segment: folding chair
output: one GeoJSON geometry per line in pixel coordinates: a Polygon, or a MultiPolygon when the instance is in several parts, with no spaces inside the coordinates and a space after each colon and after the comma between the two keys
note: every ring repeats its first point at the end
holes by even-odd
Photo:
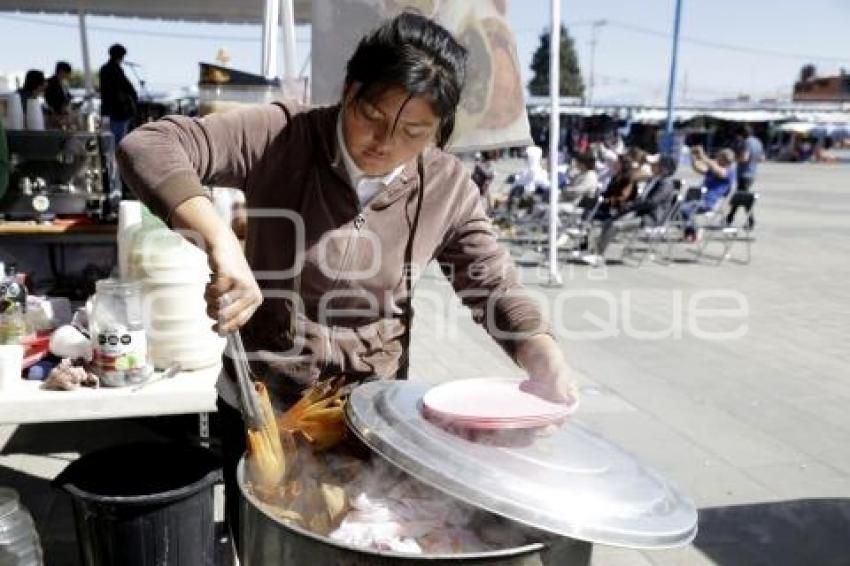
{"type": "Polygon", "coordinates": [[[601,195],[587,200],[585,204],[590,204],[590,208],[579,206],[558,216],[562,219],[562,233],[566,240],[566,244],[559,244],[559,249],[567,251],[571,254],[570,259],[575,259],[576,254],[581,253],[581,247],[584,242],[590,243],[593,230],[600,224],[594,218],[605,200],[601,195]]]}
{"type": "MultiPolygon", "coordinates": [[[[704,234],[709,227],[720,226],[725,220],[734,190],[730,189],[724,197],[720,199],[709,209],[701,212],[697,212],[690,223],[696,226],[699,234],[704,234]]],[[[667,243],[667,253],[665,257],[666,262],[675,261],[679,258],[674,257],[673,251],[676,246],[690,246],[689,250],[696,255],[691,262],[699,259],[700,251],[699,247],[693,248],[702,244],[687,241],[685,237],[688,222],[683,213],[681,204],[677,216],[670,224],[677,229],[670,231],[667,243]]],[[[703,200],[706,192],[705,187],[690,187],[687,192],[682,204],[696,200],[703,200]]]]}
{"type": "Polygon", "coordinates": [[[749,209],[743,225],[733,225],[727,224],[725,215],[717,222],[704,226],[704,237],[697,251],[697,260],[708,257],[705,252],[710,243],[717,242],[721,244],[723,248],[721,253],[716,259],[717,266],[727,259],[744,264],[749,264],[752,256],[753,227],[754,211],[759,198],[759,193],[752,193],[753,201],[749,209]],[[742,242],[745,246],[744,259],[736,259],[732,257],[732,248],[737,242],[742,242]]]}
{"type": "Polygon", "coordinates": [[[684,196],[681,192],[681,183],[678,183],[679,187],[676,192],[671,195],[670,199],[666,204],[666,211],[657,224],[652,226],[642,225],[632,232],[621,251],[620,260],[626,264],[627,259],[639,254],[636,267],[640,267],[647,257],[655,257],[658,246],[670,240],[673,236],[671,232],[680,231],[674,222],[684,196]]]}

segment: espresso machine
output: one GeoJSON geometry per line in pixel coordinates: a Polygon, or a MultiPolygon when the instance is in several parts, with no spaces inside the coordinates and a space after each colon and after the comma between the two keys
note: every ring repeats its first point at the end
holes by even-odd
{"type": "Polygon", "coordinates": [[[9,187],[0,200],[0,215],[7,220],[31,220],[44,221],[63,216],[85,216],[98,221],[113,221],[117,210],[117,204],[121,198],[121,184],[114,160],[115,146],[111,133],[53,130],[36,131],[26,130],[7,130],[10,167],[9,187]]]}

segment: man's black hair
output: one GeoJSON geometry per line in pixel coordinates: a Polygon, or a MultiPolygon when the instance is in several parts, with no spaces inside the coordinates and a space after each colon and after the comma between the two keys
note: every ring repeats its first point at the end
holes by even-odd
{"type": "Polygon", "coordinates": [[[361,40],[347,64],[345,84],[347,90],[355,83],[360,84],[353,99],[375,100],[389,88],[399,87],[408,93],[408,99],[417,96],[422,96],[428,100],[433,111],[440,121],[437,137],[437,145],[444,148],[454,129],[455,115],[464,83],[467,52],[454,38],[449,31],[425,17],[415,13],[405,12],[386,22],[361,40]]]}
{"type": "Polygon", "coordinates": [[[120,44],[114,44],[109,48],[108,52],[111,59],[119,59],[125,56],[127,52],[126,48],[120,44]]]}
{"type": "Polygon", "coordinates": [[[748,124],[742,124],[737,127],[735,131],[736,135],[741,137],[746,138],[753,135],[753,128],[748,124]]]}
{"type": "Polygon", "coordinates": [[[55,74],[62,72],[71,73],[72,69],[71,65],[65,61],[58,61],[55,66],[55,74]]]}
{"type": "Polygon", "coordinates": [[[22,84],[21,90],[26,93],[32,93],[34,92],[45,83],[46,79],[44,73],[39,70],[31,69],[26,72],[23,85],[22,84]]]}

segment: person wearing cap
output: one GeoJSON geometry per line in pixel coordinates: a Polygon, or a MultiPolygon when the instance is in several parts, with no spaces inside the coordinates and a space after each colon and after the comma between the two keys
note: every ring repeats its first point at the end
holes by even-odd
{"type": "Polygon", "coordinates": [[[734,152],[728,148],[724,148],[718,151],[716,159],[711,159],[700,145],[691,150],[692,166],[695,172],[704,175],[703,186],[706,190],[701,199],[683,203],[680,208],[680,212],[685,222],[685,240],[690,242],[697,241],[696,216],[714,210],[719,204],[731,191],[736,179],[735,156],[734,152]]]}
{"type": "Polygon", "coordinates": [[[115,44],[109,48],[109,61],[102,66],[99,73],[101,104],[101,115],[109,118],[109,126],[117,145],[128,132],[132,121],[136,114],[138,99],[138,95],[134,87],[125,74],[121,65],[127,51],[123,45],[115,44]]]}

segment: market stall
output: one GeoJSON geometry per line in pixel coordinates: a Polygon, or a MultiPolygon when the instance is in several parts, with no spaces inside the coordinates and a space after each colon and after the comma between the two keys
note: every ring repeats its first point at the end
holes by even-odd
{"type": "MultiPolygon", "coordinates": [[[[322,364],[324,375],[300,383],[307,391],[287,409],[275,412],[267,388],[284,381],[249,366],[238,325],[227,334],[238,385],[237,421],[222,425],[224,449],[240,446],[236,485],[226,489],[226,496],[240,501],[244,521],[230,525],[239,541],[242,564],[306,563],[350,566],[428,562],[513,565],[588,564],[593,543],[645,548],[666,548],[689,543],[697,532],[697,513],[692,502],[657,474],[571,417],[579,404],[575,393],[554,400],[514,380],[490,380],[466,390],[466,402],[453,406],[454,392],[441,398],[423,384],[386,379],[371,365],[371,372],[336,368],[335,349],[349,334],[331,320],[321,346],[327,358],[305,360],[322,364]],[[232,437],[244,439],[245,451],[232,437]]],[[[95,297],[76,309],[72,320],[48,316],[33,338],[31,320],[7,318],[7,335],[17,334],[9,356],[34,362],[21,384],[21,367],[4,366],[4,377],[14,383],[0,394],[0,407],[9,423],[212,411],[223,343],[211,330],[203,294],[210,274],[206,256],[144,211],[137,202],[115,202],[117,277],[97,279],[95,297]],[[20,349],[45,342],[56,366],[43,368],[44,385],[37,383],[35,352],[20,349]]],[[[510,34],[501,23],[506,5],[496,1],[475,18],[464,2],[440,4],[443,18],[482,44],[480,54],[503,62],[480,79],[483,105],[459,104],[478,137],[466,147],[485,147],[512,123],[520,131],[508,140],[525,142],[519,75],[494,72],[516,62],[510,34]],[[516,96],[509,108],[502,108],[495,85],[505,83],[516,96]]],[[[92,536],[85,514],[77,513],[78,533],[89,527],[91,547],[107,556],[117,548],[138,558],[147,547],[157,550],[156,560],[180,543],[168,527],[134,530],[115,520],[92,536]]],[[[162,497],[154,485],[141,494],[118,478],[93,485],[86,496],[108,501],[116,517],[135,503],[125,496],[162,497]]],[[[395,343],[391,327],[376,334],[387,342],[349,352],[355,362],[386,354],[395,343]]],[[[280,333],[293,340],[303,337],[269,322],[259,333],[280,333]]],[[[274,2],[267,2],[264,16],[268,29],[277,20],[274,2]]],[[[218,303],[220,325],[231,300],[224,295],[218,303]]],[[[191,519],[209,530],[211,517],[197,513],[191,519]]],[[[267,250],[287,240],[277,231],[267,250]]],[[[273,59],[267,49],[263,62],[266,77],[273,59]]],[[[307,356],[280,355],[284,362],[298,362],[307,356]]],[[[268,354],[274,343],[259,349],[254,343],[251,352],[268,354]]],[[[351,220],[359,231],[366,219],[360,214],[351,220]]],[[[412,234],[405,264],[413,265],[412,234]]],[[[404,325],[408,348],[411,311],[404,325]]],[[[132,163],[122,162],[123,172],[132,176],[132,163]]],[[[177,518],[185,511],[158,509],[177,518]]],[[[399,362],[390,376],[406,371],[399,362]]],[[[15,277],[14,284],[24,289],[26,281],[15,277]]],[[[200,194],[194,204],[210,205],[200,194]]],[[[426,180],[420,164],[421,193],[426,180]]],[[[238,241],[230,251],[242,254],[238,241]]],[[[128,563],[114,558],[103,563],[128,563]]]]}
{"type": "Polygon", "coordinates": [[[40,382],[24,380],[12,387],[7,387],[0,391],[0,425],[89,420],[97,420],[198,413],[202,416],[215,411],[215,385],[220,369],[218,365],[200,370],[180,372],[172,377],[163,379],[161,371],[154,373],[149,384],[123,388],[81,388],[75,391],[44,391],[40,382]]]}

